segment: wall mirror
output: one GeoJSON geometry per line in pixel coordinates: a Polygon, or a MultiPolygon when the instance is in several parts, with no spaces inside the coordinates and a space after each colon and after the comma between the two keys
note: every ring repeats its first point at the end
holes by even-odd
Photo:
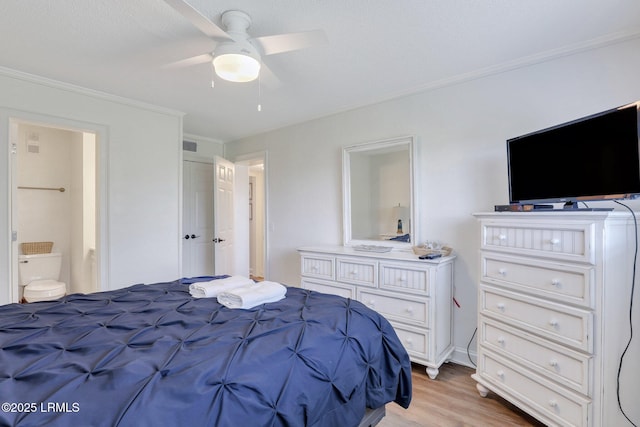
{"type": "Polygon", "coordinates": [[[385,246],[401,249],[411,250],[411,242],[418,236],[415,211],[416,204],[413,179],[414,171],[415,146],[413,136],[398,138],[350,146],[343,148],[343,219],[344,241],[345,246],[366,245],[385,246]]]}

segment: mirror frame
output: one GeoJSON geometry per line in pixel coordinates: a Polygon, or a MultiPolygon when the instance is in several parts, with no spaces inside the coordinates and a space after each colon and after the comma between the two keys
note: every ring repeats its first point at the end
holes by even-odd
{"type": "Polygon", "coordinates": [[[364,143],[343,147],[343,246],[367,245],[388,246],[393,248],[393,250],[412,251],[412,247],[415,243],[419,235],[419,223],[417,220],[417,208],[418,204],[415,177],[415,160],[417,157],[415,140],[414,136],[405,136],[401,137],[364,143]],[[358,152],[369,151],[395,146],[397,145],[408,145],[409,160],[410,166],[409,174],[410,196],[411,206],[409,211],[411,224],[411,242],[401,242],[385,240],[376,240],[352,239],[351,210],[351,167],[350,154],[358,152]]]}

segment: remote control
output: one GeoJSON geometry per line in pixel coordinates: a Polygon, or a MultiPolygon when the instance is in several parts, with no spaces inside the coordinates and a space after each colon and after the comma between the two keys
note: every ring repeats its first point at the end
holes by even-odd
{"type": "Polygon", "coordinates": [[[435,259],[443,256],[442,255],[441,253],[430,253],[432,254],[428,254],[419,256],[419,259],[435,259]]]}

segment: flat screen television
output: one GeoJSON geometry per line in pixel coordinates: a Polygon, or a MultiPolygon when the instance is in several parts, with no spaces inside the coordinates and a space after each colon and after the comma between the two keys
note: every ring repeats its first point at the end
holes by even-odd
{"type": "Polygon", "coordinates": [[[577,202],[634,198],[640,194],[640,172],[638,104],[617,108],[507,140],[509,192],[510,204],[565,203],[565,208],[577,208],[577,202]]]}

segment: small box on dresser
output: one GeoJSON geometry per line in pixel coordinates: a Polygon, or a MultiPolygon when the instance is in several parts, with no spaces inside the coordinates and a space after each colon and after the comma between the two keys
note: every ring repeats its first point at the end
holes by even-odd
{"type": "MultiPolygon", "coordinates": [[[[634,267],[635,239],[636,228],[630,213],[620,212],[514,212],[476,214],[480,227],[480,269],[478,294],[478,364],[474,375],[480,394],[484,396],[491,390],[550,426],[587,426],[602,427],[631,425],[619,409],[616,390],[619,361],[629,338],[629,310],[634,267]]],[[[640,355],[637,340],[625,358],[620,384],[621,401],[628,416],[638,422],[640,411],[636,402],[640,392],[640,355]]]]}
{"type": "Polygon", "coordinates": [[[454,348],[452,338],[453,261],[456,257],[450,256],[432,260],[420,260],[414,253],[397,251],[382,253],[356,251],[349,247],[307,247],[299,248],[301,260],[301,286],[306,289],[343,296],[357,300],[380,313],[391,323],[413,362],[426,366],[428,375],[435,379],[442,364],[449,359],[454,348]]]}

